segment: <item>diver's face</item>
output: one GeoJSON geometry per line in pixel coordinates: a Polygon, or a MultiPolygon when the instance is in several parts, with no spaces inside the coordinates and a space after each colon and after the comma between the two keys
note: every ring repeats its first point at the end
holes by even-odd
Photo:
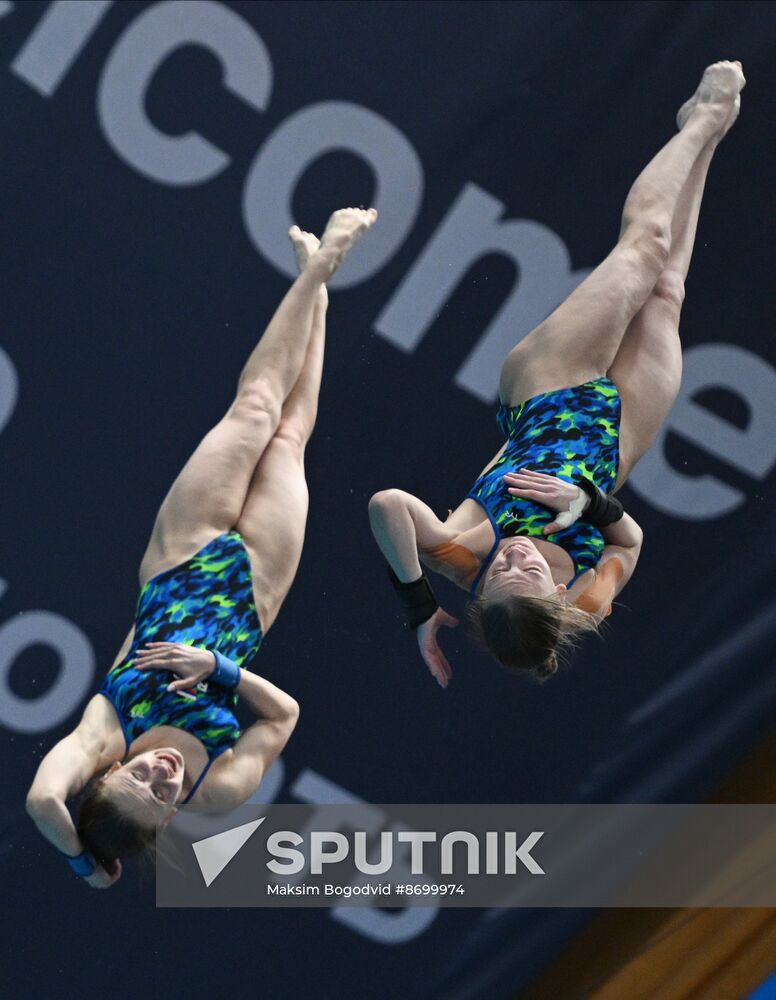
{"type": "Polygon", "coordinates": [[[175,812],[175,805],[181,793],[185,769],[184,760],[179,750],[170,747],[152,749],[138,755],[121,765],[115,763],[104,780],[110,791],[112,800],[124,813],[131,814],[138,822],[150,826],[162,824],[169,820],[175,812]]]}
{"type": "Polygon", "coordinates": [[[481,593],[483,597],[493,598],[513,594],[531,597],[547,597],[565,590],[564,585],[555,585],[548,563],[531,540],[524,537],[515,537],[502,547],[490,565],[481,593]]]}

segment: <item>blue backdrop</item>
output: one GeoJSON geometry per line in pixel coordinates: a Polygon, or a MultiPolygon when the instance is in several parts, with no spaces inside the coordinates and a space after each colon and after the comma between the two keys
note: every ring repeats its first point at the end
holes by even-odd
{"type": "MultiPolygon", "coordinates": [[[[319,421],[306,462],[312,499],[304,557],[296,583],[255,667],[301,701],[301,724],[262,793],[282,801],[460,802],[689,801],[704,796],[770,726],[776,704],[772,583],[776,567],[772,203],[776,10],[756,3],[1,3],[0,98],[3,328],[0,337],[0,740],[4,763],[0,851],[5,920],[2,967],[15,995],[209,996],[495,998],[518,994],[590,914],[578,911],[155,911],[152,886],[130,869],[110,892],[94,892],[72,877],[25,816],[23,799],[41,756],[73,726],[132,623],[138,565],[160,500],[191,451],[230,403],[239,369],[288,285],[293,266],[285,231],[291,219],[318,233],[336,206],[377,204],[382,218],[334,287],[319,421]],[[602,641],[588,640],[572,667],[541,688],[506,675],[455,632],[443,638],[455,675],[447,691],[437,688],[403,630],[367,520],[369,495],[391,485],[413,491],[442,513],[457,503],[499,444],[493,402],[500,358],[612,248],[629,184],[674,129],[674,114],[709,62],[741,58],[748,80],[740,121],[720,147],[710,173],[684,311],[685,386],[666,430],[621,496],[646,533],[643,556],[602,641]]],[[[441,603],[455,613],[461,596],[439,584],[441,603]]]]}

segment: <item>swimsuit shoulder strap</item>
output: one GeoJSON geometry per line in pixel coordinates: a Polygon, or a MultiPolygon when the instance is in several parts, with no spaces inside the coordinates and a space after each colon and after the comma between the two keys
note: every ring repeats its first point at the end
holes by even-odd
{"type": "Polygon", "coordinates": [[[184,805],[188,804],[204,780],[210,768],[214,762],[225,750],[231,747],[226,746],[209,758],[207,763],[197,779],[191,790],[182,803],[184,805]]]}
{"type": "Polygon", "coordinates": [[[490,550],[474,579],[469,591],[471,596],[476,596],[476,592],[480,581],[490,564],[501,540],[498,532],[496,530],[494,542],[490,550]]]}
{"type": "Polygon", "coordinates": [[[120,707],[114,700],[108,687],[106,679],[102,689],[97,693],[104,697],[112,708],[120,725],[125,745],[124,759],[128,756],[131,743],[130,737],[125,720],[120,707]]]}
{"type": "Polygon", "coordinates": [[[476,596],[476,590],[483,575],[486,571],[496,551],[501,540],[501,533],[498,525],[489,506],[482,501],[479,497],[472,496],[473,499],[483,508],[491,525],[494,535],[494,540],[490,550],[480,567],[469,589],[470,596],[476,596]]]}

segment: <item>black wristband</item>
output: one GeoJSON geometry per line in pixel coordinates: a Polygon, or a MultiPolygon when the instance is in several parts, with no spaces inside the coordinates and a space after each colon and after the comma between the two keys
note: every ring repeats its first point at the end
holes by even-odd
{"type": "Polygon", "coordinates": [[[407,583],[400,581],[390,566],[388,566],[388,574],[392,584],[398,595],[404,612],[406,622],[410,628],[414,629],[431,618],[439,606],[432,591],[428,580],[424,574],[417,580],[407,583]]]}
{"type": "Polygon", "coordinates": [[[606,494],[594,483],[585,477],[579,477],[573,482],[589,496],[590,502],[580,516],[581,519],[598,527],[602,527],[620,520],[624,514],[624,509],[620,501],[613,497],[606,494]]]}

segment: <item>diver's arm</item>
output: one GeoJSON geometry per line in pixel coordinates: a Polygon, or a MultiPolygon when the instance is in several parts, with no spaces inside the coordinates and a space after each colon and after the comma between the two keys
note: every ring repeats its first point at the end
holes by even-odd
{"type": "Polygon", "coordinates": [[[451,540],[458,535],[452,528],[439,520],[430,507],[409,493],[398,489],[388,489],[374,494],[369,503],[369,516],[372,533],[391,568],[401,582],[406,583],[418,580],[423,573],[417,551],[429,549],[437,545],[451,540]]]}
{"type": "Polygon", "coordinates": [[[66,803],[67,799],[81,791],[95,772],[105,745],[106,712],[109,708],[105,699],[95,695],[88,703],[78,727],[54,746],[41,761],[26,800],[27,811],[42,834],[60,851],[71,856],[78,855],[83,850],[66,803]]]}
{"type": "Polygon", "coordinates": [[[409,493],[396,489],[380,491],[372,497],[369,504],[370,525],[374,536],[391,569],[393,586],[398,591],[407,624],[413,628],[422,658],[439,684],[446,687],[453,672],[435,637],[441,626],[455,627],[459,622],[439,606],[420,565],[419,551],[426,551],[458,537],[457,533],[451,526],[441,522],[427,505],[409,493]]]}
{"type": "Polygon", "coordinates": [[[643,532],[641,528],[629,514],[624,513],[621,519],[600,529],[607,546],[614,546],[621,549],[628,549],[640,552],[643,539],[643,532]]]}
{"type": "Polygon", "coordinates": [[[226,754],[214,764],[211,775],[202,788],[202,801],[207,810],[222,811],[240,805],[255,791],[269,767],[283,750],[295,727],[299,716],[299,706],[294,698],[266,679],[241,668],[239,684],[236,689],[242,700],[259,718],[239,738],[230,754],[226,754]]]}
{"type": "Polygon", "coordinates": [[[630,515],[624,514],[620,520],[600,529],[606,544],[600,559],[592,573],[592,583],[588,572],[569,590],[569,598],[577,606],[601,619],[611,612],[612,601],[624,588],[630,579],[638,562],[643,540],[643,531],[630,515]]]}
{"type": "MultiPolygon", "coordinates": [[[[27,811],[41,834],[59,851],[71,857],[75,857],[83,851],[83,847],[78,836],[70,813],[63,798],[54,794],[46,795],[33,793],[32,788],[26,799],[27,811]]],[[[60,742],[51,753],[64,749],[60,742]]]]}
{"type": "Polygon", "coordinates": [[[67,798],[81,791],[99,767],[104,758],[106,747],[118,724],[112,708],[104,697],[94,696],[87,705],[77,728],[54,747],[41,762],[26,800],[27,811],[44,837],[58,850],[77,862],[85,861],[91,869],[89,874],[74,868],[92,888],[108,888],[120,878],[122,871],[120,861],[111,875],[85,852],[66,804],[67,798]]]}

